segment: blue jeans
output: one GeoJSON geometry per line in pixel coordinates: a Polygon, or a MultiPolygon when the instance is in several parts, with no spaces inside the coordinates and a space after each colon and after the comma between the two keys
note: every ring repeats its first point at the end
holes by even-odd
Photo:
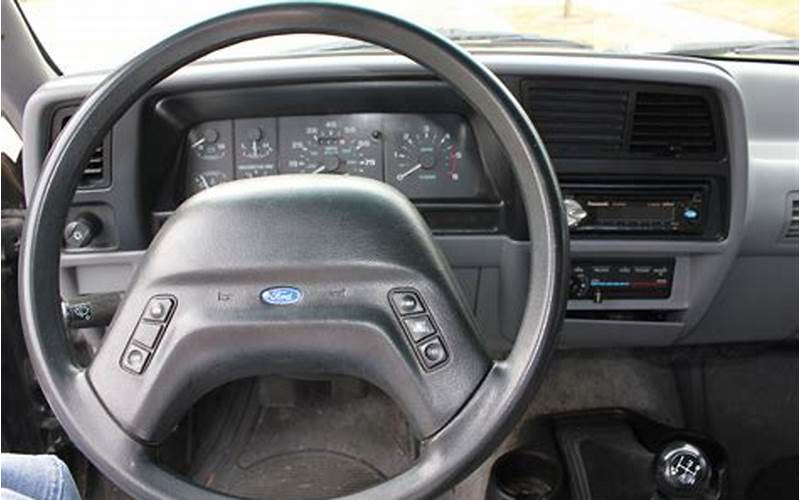
{"type": "Polygon", "coordinates": [[[3,453],[0,457],[0,500],[20,500],[24,499],[43,500],[81,500],[74,481],[66,465],[59,459],[52,455],[24,455],[3,453]]]}

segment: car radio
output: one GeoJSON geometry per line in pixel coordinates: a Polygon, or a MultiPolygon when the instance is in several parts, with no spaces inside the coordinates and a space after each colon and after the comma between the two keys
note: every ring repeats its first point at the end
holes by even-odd
{"type": "Polygon", "coordinates": [[[570,224],[570,228],[573,233],[596,234],[612,234],[616,233],[635,234],[673,234],[696,235],[702,234],[705,230],[707,189],[705,185],[568,185],[563,186],[564,198],[570,224]]]}

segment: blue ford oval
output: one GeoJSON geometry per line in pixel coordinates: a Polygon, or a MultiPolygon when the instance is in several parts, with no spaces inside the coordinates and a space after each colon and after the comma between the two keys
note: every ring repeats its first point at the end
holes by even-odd
{"type": "Polygon", "coordinates": [[[297,288],[288,286],[281,286],[279,287],[274,287],[263,290],[260,296],[263,303],[273,305],[291,305],[299,303],[302,299],[303,295],[301,291],[297,288]]]}

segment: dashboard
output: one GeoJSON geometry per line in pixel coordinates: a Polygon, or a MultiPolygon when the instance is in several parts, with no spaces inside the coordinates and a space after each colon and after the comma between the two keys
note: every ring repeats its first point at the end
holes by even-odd
{"type": "MultiPolygon", "coordinates": [[[[562,347],[652,346],[783,339],[797,336],[798,65],[739,62],[712,62],[690,58],[559,54],[481,54],[479,58],[499,76],[528,114],[542,138],[562,188],[567,216],[572,220],[570,298],[561,338],[562,347]]],[[[392,55],[338,55],[325,57],[224,61],[190,66],[166,80],[120,118],[89,161],[69,215],[70,227],[86,231],[73,241],[65,234],[61,282],[63,296],[124,290],[159,228],[188,197],[216,185],[275,175],[348,175],[368,177],[394,186],[415,203],[453,267],[467,303],[471,304],[488,350],[501,356],[513,342],[529,285],[527,267],[537,234],[529,234],[511,169],[493,131],[456,93],[410,61],[392,55]]],[[[27,106],[23,132],[26,191],[30,192],[49,146],[73,111],[103,75],[63,78],[39,88],[27,106]]]]}
{"type": "Polygon", "coordinates": [[[318,174],[349,175],[370,178],[390,184],[412,199],[450,199],[473,200],[486,193],[486,180],[470,129],[464,118],[454,114],[405,114],[359,113],[351,114],[266,117],[214,121],[198,124],[189,131],[187,137],[185,192],[189,195],[231,180],[286,174],[318,174]]]}

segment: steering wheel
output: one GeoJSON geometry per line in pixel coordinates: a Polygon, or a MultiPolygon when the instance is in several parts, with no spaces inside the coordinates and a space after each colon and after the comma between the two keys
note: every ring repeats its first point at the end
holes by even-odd
{"type": "Polygon", "coordinates": [[[39,382],[55,414],[76,446],[110,479],[135,498],[219,498],[222,494],[206,490],[157,466],[152,451],[192,403],[210,389],[233,379],[265,373],[314,373],[356,376],[379,387],[402,407],[421,442],[419,459],[406,471],[353,496],[367,498],[416,498],[436,495],[467,475],[502,441],[525,410],[540,379],[563,316],[566,299],[566,231],[557,181],[542,144],[520,105],[495,76],[469,54],[441,36],[396,17],[356,7],[319,3],[286,3],[252,8],[217,17],[168,38],[113,72],[85,100],[51,148],[31,201],[22,244],[20,287],[22,316],[28,350],[39,382]],[[531,236],[530,283],[524,314],[515,344],[505,360],[491,360],[477,340],[475,321],[459,294],[453,274],[415,207],[395,189],[377,181],[336,176],[285,176],[239,181],[215,187],[188,199],[165,224],[151,244],[89,369],[79,368],[72,359],[59,306],[58,277],[62,230],[82,169],[93,148],[127,108],[165,77],[192,61],[215,50],[257,37],[297,33],[338,35],[374,43],[412,59],[448,83],[489,123],[505,150],[521,192],[531,236]]]}

